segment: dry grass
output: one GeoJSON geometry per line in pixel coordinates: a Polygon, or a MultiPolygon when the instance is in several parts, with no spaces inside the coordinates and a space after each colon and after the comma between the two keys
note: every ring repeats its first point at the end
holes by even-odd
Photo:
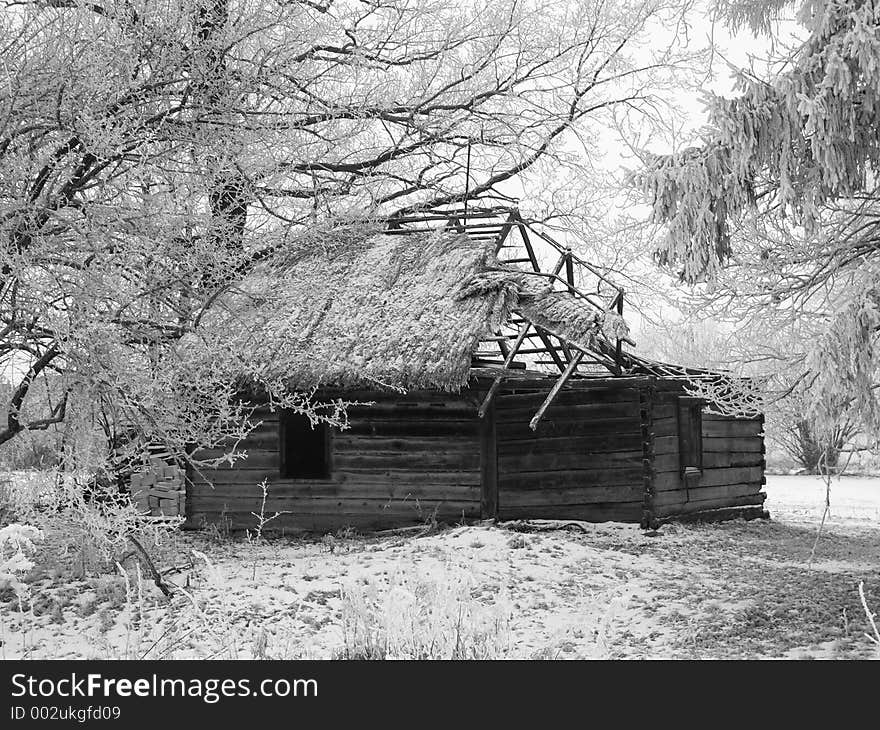
{"type": "Polygon", "coordinates": [[[342,627],[343,645],[337,656],[344,659],[503,659],[509,651],[509,628],[511,607],[505,596],[495,597],[489,604],[474,597],[473,576],[460,571],[445,571],[438,576],[427,576],[412,572],[395,575],[388,587],[375,583],[352,583],[342,588],[342,627]]]}

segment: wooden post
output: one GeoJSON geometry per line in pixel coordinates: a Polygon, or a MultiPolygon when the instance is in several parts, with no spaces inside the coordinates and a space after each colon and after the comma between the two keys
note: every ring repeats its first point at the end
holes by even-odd
{"type": "Polygon", "coordinates": [[[655,504],[655,439],[653,421],[653,409],[656,401],[654,383],[650,381],[647,386],[639,387],[640,419],[640,428],[642,440],[643,458],[643,483],[644,487],[643,502],[643,508],[641,524],[642,529],[656,529],[657,523],[655,504]]]}
{"type": "Polygon", "coordinates": [[[520,234],[529,259],[535,272],[540,271],[540,267],[538,263],[536,255],[525,225],[523,221],[519,218],[520,226],[520,234]]]}
{"type": "Polygon", "coordinates": [[[486,415],[480,423],[480,454],[481,476],[481,519],[491,519],[498,516],[498,483],[496,415],[494,406],[490,406],[486,415]]]}
{"type": "MultiPolygon", "coordinates": [[[[615,359],[618,375],[622,374],[622,340],[618,338],[616,343],[615,354],[615,359]]],[[[617,312],[621,317],[623,312],[624,294],[623,289],[619,289],[617,299],[617,312]]]]}
{"type": "Polygon", "coordinates": [[[539,422],[549,406],[552,402],[565,383],[575,370],[578,364],[584,355],[583,351],[577,350],[565,370],[557,380],[547,397],[538,410],[530,422],[529,426],[531,430],[535,431],[539,422]]]}
{"type": "Polygon", "coordinates": [[[569,291],[574,294],[575,291],[575,281],[573,263],[573,255],[570,247],[566,247],[565,252],[565,259],[566,279],[569,285],[569,291]]]}
{"type": "MultiPolygon", "coordinates": [[[[524,322],[520,327],[519,333],[512,347],[506,357],[503,366],[505,370],[509,368],[525,338],[528,331],[531,326],[530,322],[524,322]]],[[[478,417],[483,419],[504,377],[503,371],[493,381],[481,405],[478,410],[478,417]]]]}

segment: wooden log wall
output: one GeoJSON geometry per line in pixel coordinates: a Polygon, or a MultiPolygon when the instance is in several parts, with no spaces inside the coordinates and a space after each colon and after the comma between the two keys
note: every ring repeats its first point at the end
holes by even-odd
{"type": "Polygon", "coordinates": [[[608,379],[593,385],[578,380],[559,393],[534,432],[529,429],[529,421],[546,397],[547,389],[530,390],[521,385],[498,394],[495,407],[497,449],[498,513],[501,519],[530,518],[641,522],[645,509],[646,472],[640,391],[643,379],[608,379]]]}
{"type": "Polygon", "coordinates": [[[757,516],[762,513],[762,506],[766,495],[761,491],[765,482],[764,459],[763,417],[746,419],[702,413],[702,472],[697,483],[688,488],[682,477],[679,463],[676,410],[671,402],[655,407],[655,512],[658,517],[681,516],[725,508],[738,508],[743,516],[757,516]]]}
{"type": "MultiPolygon", "coordinates": [[[[259,483],[266,478],[269,490],[264,514],[284,513],[267,524],[267,529],[290,531],[334,531],[345,526],[366,530],[417,524],[433,519],[450,523],[481,516],[481,464],[480,425],[476,415],[476,396],[417,395],[384,397],[374,406],[349,408],[349,429],[330,434],[330,477],[325,480],[283,479],[279,477],[279,414],[266,411],[259,414],[263,422],[240,447],[248,451],[248,458],[230,467],[188,473],[187,516],[189,526],[197,527],[207,523],[224,523],[232,529],[254,528],[262,496],[259,483]]],[[[347,394],[352,398],[377,400],[377,394],[347,394]]],[[[206,457],[217,456],[223,451],[201,452],[206,457]]]]}

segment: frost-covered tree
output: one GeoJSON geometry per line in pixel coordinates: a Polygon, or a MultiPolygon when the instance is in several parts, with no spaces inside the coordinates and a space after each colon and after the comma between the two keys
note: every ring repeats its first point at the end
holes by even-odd
{"type": "Polygon", "coordinates": [[[768,372],[776,373],[781,391],[796,389],[809,394],[812,412],[832,428],[848,413],[875,430],[880,423],[877,338],[880,331],[880,201],[877,188],[880,157],[880,4],[864,0],[757,3],[746,0],[717,2],[717,17],[735,28],[750,26],[755,33],[773,33],[778,19],[793,11],[803,32],[787,45],[777,41],[763,75],[740,72],[737,95],[709,99],[709,122],[700,144],[671,155],[650,157],[638,180],[653,206],[653,215],[664,231],[656,253],[661,262],[675,268],[683,279],[696,283],[703,310],[737,321],[765,351],[768,372]]]}
{"type": "Polygon", "coordinates": [[[0,433],[0,445],[26,430],[46,428],[75,414],[104,426],[111,441],[133,431],[182,451],[187,444],[211,444],[247,429],[246,407],[234,398],[242,381],[258,386],[291,407],[310,409],[306,397],[267,377],[261,353],[238,345],[234,333],[205,326],[229,286],[280,251],[321,242],[318,233],[354,216],[380,220],[400,212],[490,195],[505,200],[507,185],[552,162],[557,179],[589,166],[589,156],[573,152],[576,140],[588,151],[616,112],[656,112],[653,90],[664,86],[688,60],[675,31],[663,45],[645,43],[658,27],[678,27],[688,4],[661,1],[415,0],[24,0],[4,2],[0,15],[0,364],[13,380],[0,433]],[[51,401],[30,404],[39,378],[51,401]]]}

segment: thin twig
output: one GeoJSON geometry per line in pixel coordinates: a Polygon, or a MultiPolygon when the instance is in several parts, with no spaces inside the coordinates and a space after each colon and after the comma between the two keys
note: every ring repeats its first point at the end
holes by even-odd
{"type": "Polygon", "coordinates": [[[153,578],[154,583],[162,592],[165,596],[170,598],[173,595],[171,590],[164,580],[147,552],[137,539],[131,535],[127,537],[143,558],[153,578]]]}

